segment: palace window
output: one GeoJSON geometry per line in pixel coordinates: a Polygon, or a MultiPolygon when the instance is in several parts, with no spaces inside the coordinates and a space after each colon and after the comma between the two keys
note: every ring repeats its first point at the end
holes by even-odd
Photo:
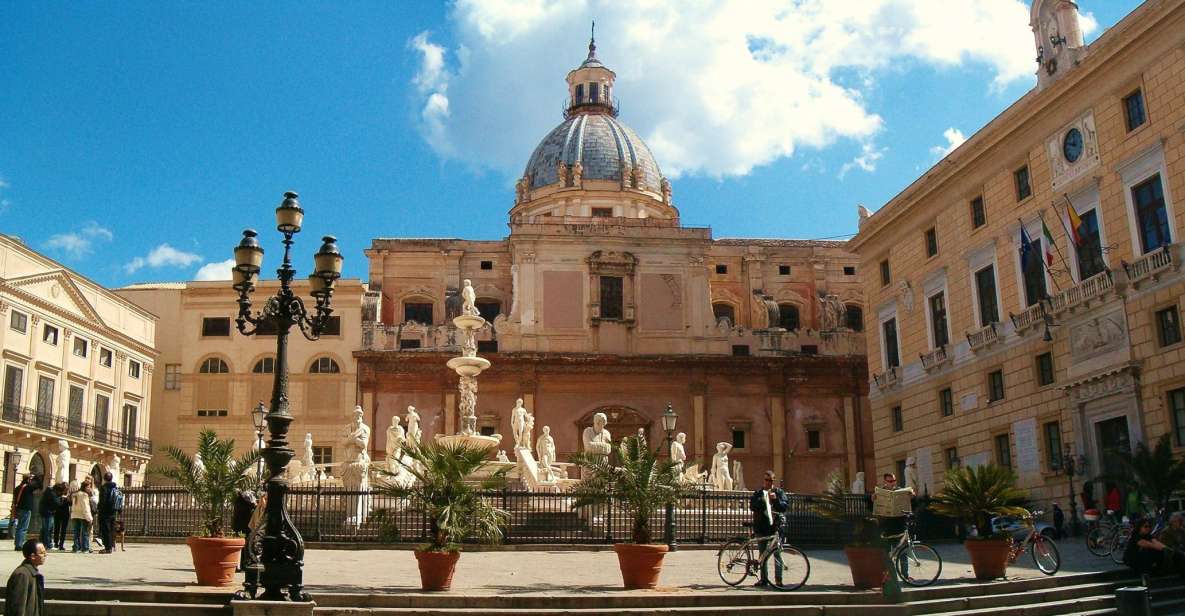
{"type": "Polygon", "coordinates": [[[808,344],[804,344],[800,346],[800,352],[804,355],[818,355],[818,345],[808,344]]]}
{"type": "Polygon", "coordinates": [[[994,266],[990,265],[977,271],[975,275],[980,322],[981,327],[998,321],[999,317],[995,283],[994,266]]]}
{"type": "Polygon", "coordinates": [[[624,318],[623,278],[619,276],[599,276],[600,290],[600,318],[620,320],[624,318]]]}
{"type": "Polygon", "coordinates": [[[891,410],[891,418],[892,428],[894,432],[899,432],[903,431],[903,412],[901,406],[894,406],[891,410]]]}
{"type": "Polygon", "coordinates": [[[328,465],[333,463],[333,448],[330,446],[313,446],[312,450],[313,456],[313,461],[314,465],[328,465]]]}
{"type": "Polygon", "coordinates": [[[856,276],[856,266],[843,266],[843,274],[846,276],[856,276]]]}
{"type": "Polygon", "coordinates": [[[982,196],[977,196],[970,201],[970,205],[971,217],[973,228],[978,228],[984,226],[986,223],[986,214],[984,200],[982,196]]]}
{"type": "Polygon", "coordinates": [[[10,314],[10,329],[19,332],[23,334],[27,333],[28,316],[24,313],[14,310],[10,314]]]}
{"type": "Polygon", "coordinates": [[[338,365],[332,358],[323,356],[316,359],[310,366],[309,373],[314,374],[333,374],[340,373],[340,368],[338,365]]]}
{"type": "Polygon", "coordinates": [[[800,325],[800,316],[798,307],[792,304],[779,304],[779,326],[784,329],[792,331],[799,329],[800,325]]]}
{"type": "Polygon", "coordinates": [[[1141,89],[1137,89],[1123,99],[1124,114],[1127,130],[1129,132],[1143,125],[1146,121],[1146,113],[1143,94],[1141,89]]]}
{"type": "Polygon", "coordinates": [[[787,265],[779,265],[779,275],[783,276],[787,276],[791,275],[791,266],[787,265]]]}
{"type": "Polygon", "coordinates": [[[731,442],[733,449],[742,450],[746,448],[747,436],[747,431],[743,428],[735,427],[731,429],[731,442]]]}
{"type": "Polygon", "coordinates": [[[113,354],[111,350],[104,348],[100,348],[99,355],[99,365],[106,367],[111,367],[112,365],[113,354]]]}
{"type": "Polygon", "coordinates": [[[493,261],[486,260],[482,260],[480,263],[480,270],[493,270],[493,261]]]}
{"type": "Polygon", "coordinates": [[[251,371],[256,374],[273,374],[275,370],[275,358],[271,357],[264,357],[257,361],[251,371]]]}
{"type": "Polygon", "coordinates": [[[728,318],[730,325],[735,325],[735,311],[732,305],[725,303],[713,303],[712,306],[714,316],[714,320],[718,321],[722,318],[728,318]]]}
{"type": "Polygon", "coordinates": [[[727,264],[715,264],[715,273],[722,275],[728,273],[728,268],[727,264]]]}
{"type": "Polygon", "coordinates": [[[413,322],[428,325],[433,324],[433,304],[428,302],[404,302],[404,323],[413,322]]]}
{"type": "Polygon", "coordinates": [[[732,345],[732,355],[740,357],[750,356],[750,345],[732,345]]]}
{"type": "Polygon", "coordinates": [[[1107,269],[1103,257],[1103,253],[1096,209],[1092,209],[1079,216],[1081,223],[1078,229],[1081,244],[1076,247],[1076,252],[1078,264],[1079,280],[1083,281],[1107,269]]]}
{"type": "Polygon", "coordinates": [[[228,417],[228,410],[224,409],[198,409],[195,414],[199,417],[228,417]]]}
{"type": "Polygon", "coordinates": [[[882,286],[888,286],[891,281],[891,270],[889,261],[887,259],[880,262],[880,274],[882,286]]]}
{"type": "Polygon", "coordinates": [[[59,332],[58,328],[47,323],[43,328],[43,342],[55,346],[58,344],[59,332]]]}
{"type": "Polygon", "coordinates": [[[341,317],[338,315],[331,315],[326,321],[321,333],[322,336],[341,336],[341,317]]]}
{"type": "Polygon", "coordinates": [[[164,390],[180,390],[180,364],[166,364],[165,367],[164,390]]]}
{"type": "Polygon", "coordinates": [[[276,336],[278,333],[278,327],[274,320],[268,319],[264,319],[255,325],[255,335],[260,336],[276,336]]]}
{"type": "Polygon", "coordinates": [[[817,450],[822,448],[821,431],[819,430],[808,430],[807,433],[808,449],[813,450],[817,450]]]}
{"type": "Polygon", "coordinates": [[[1171,419],[1175,443],[1178,447],[1185,446],[1185,388],[1180,388],[1168,392],[1167,397],[1169,412],[1171,419]]]}
{"type": "Polygon", "coordinates": [[[1171,306],[1155,312],[1155,321],[1159,346],[1163,347],[1173,345],[1182,341],[1182,332],[1180,322],[1179,313],[1176,306],[1171,306]]]}
{"type": "Polygon", "coordinates": [[[897,337],[896,320],[894,317],[882,323],[882,342],[884,347],[885,363],[887,368],[895,368],[900,365],[900,361],[897,337]]]}
{"type": "Polygon", "coordinates": [[[229,373],[229,368],[225,361],[216,357],[211,357],[204,360],[199,369],[199,373],[206,374],[225,374],[229,373]]]}
{"type": "Polygon", "coordinates": [[[1045,352],[1036,356],[1035,360],[1035,364],[1037,380],[1039,386],[1045,386],[1055,383],[1055,375],[1052,352],[1045,352]]]}
{"type": "Polygon", "coordinates": [[[138,361],[129,359],[128,361],[129,377],[136,379],[140,379],[141,369],[141,365],[138,361]]]}
{"type": "Polygon", "coordinates": [[[957,468],[961,465],[961,463],[956,447],[949,447],[944,450],[944,458],[947,470],[957,468]]]}
{"type": "Polygon", "coordinates": [[[933,348],[943,347],[949,343],[947,312],[945,305],[945,297],[943,292],[939,292],[932,296],[928,299],[931,321],[933,341],[933,348]]]}
{"type": "Polygon", "coordinates": [[[937,255],[939,250],[936,229],[932,227],[927,229],[924,235],[926,251],[927,257],[932,257],[937,255]]]}
{"type": "Polygon", "coordinates": [[[76,336],[75,335],[73,342],[72,355],[79,357],[87,358],[89,343],[86,339],[76,336]]]}
{"type": "Polygon", "coordinates": [[[1004,378],[1002,370],[998,369],[991,372],[987,375],[988,399],[989,403],[1003,400],[1005,396],[1004,378]]]}
{"type": "Polygon", "coordinates": [[[1142,254],[1146,254],[1171,243],[1171,239],[1167,212],[1160,175],[1156,174],[1143,182],[1131,188],[1137,223],[1142,250],[1142,254]]]}
{"type": "Polygon", "coordinates": [[[230,335],[230,321],[229,317],[208,317],[202,319],[202,337],[226,337],[230,335]]]}
{"type": "Polygon", "coordinates": [[[95,415],[96,436],[100,437],[102,443],[106,437],[106,431],[109,425],[110,397],[101,394],[97,394],[95,400],[95,415]]]}
{"type": "Polygon", "coordinates": [[[948,417],[953,416],[954,412],[953,395],[952,389],[948,387],[939,391],[938,398],[940,413],[942,417],[948,417]]]}
{"type": "Polygon", "coordinates": [[[1030,184],[1029,167],[1025,165],[1014,171],[1014,179],[1017,201],[1019,202],[1031,196],[1032,192],[1030,184]]]}
{"type": "Polygon", "coordinates": [[[3,397],[4,412],[5,418],[14,413],[19,414],[19,410],[23,405],[23,395],[24,373],[23,369],[9,364],[5,369],[5,376],[3,397]]]}
{"type": "Polygon", "coordinates": [[[1060,470],[1062,463],[1062,441],[1060,431],[1060,424],[1057,422],[1048,422],[1043,425],[1043,437],[1045,448],[1045,460],[1048,469],[1052,471],[1060,470]]]}
{"type": "Polygon", "coordinates": [[[82,424],[84,408],[85,390],[81,387],[74,385],[70,385],[69,389],[67,415],[68,420],[67,425],[67,430],[69,434],[76,436],[82,435],[82,424]]]}
{"type": "Polygon", "coordinates": [[[477,351],[482,354],[493,353],[498,353],[498,344],[497,340],[488,340],[484,341],[477,341],[477,351]]]}
{"type": "Polygon", "coordinates": [[[608,207],[591,207],[591,213],[592,217],[603,218],[613,218],[613,209],[608,207]]]}
{"type": "Polygon", "coordinates": [[[419,349],[422,345],[420,339],[416,338],[412,339],[399,339],[399,349],[402,350],[419,349]]]}
{"type": "Polygon", "coordinates": [[[847,305],[845,310],[846,314],[846,323],[848,329],[858,332],[863,331],[863,314],[861,306],[851,305],[847,305]]]}
{"type": "Polygon", "coordinates": [[[1022,254],[1021,258],[1023,271],[1026,307],[1036,304],[1047,296],[1044,256],[1041,239],[1035,239],[1030,242],[1030,247],[1026,254],[1022,254]]]}
{"type": "Polygon", "coordinates": [[[994,440],[995,442],[996,464],[999,466],[1010,469],[1012,468],[1012,460],[1009,434],[1006,433],[995,436],[994,440]]]}

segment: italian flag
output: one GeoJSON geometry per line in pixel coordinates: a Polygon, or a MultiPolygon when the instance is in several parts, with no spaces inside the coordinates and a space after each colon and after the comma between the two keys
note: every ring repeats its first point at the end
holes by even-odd
{"type": "Polygon", "coordinates": [[[1043,247],[1046,266],[1052,266],[1053,262],[1053,244],[1054,240],[1050,231],[1042,218],[1041,221],[1043,240],[1043,247]]]}

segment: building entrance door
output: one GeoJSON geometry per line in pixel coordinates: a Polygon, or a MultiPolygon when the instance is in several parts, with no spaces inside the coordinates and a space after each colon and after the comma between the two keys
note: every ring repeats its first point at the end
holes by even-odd
{"type": "Polygon", "coordinates": [[[1128,423],[1125,415],[1101,421],[1095,423],[1096,439],[1100,456],[1100,473],[1109,476],[1121,476],[1125,471],[1123,465],[1119,461],[1116,452],[1131,453],[1131,447],[1128,423]]]}

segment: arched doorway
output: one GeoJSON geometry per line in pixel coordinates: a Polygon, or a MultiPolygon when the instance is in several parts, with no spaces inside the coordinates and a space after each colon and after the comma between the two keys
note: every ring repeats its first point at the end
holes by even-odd
{"type": "MultiPolygon", "coordinates": [[[[42,452],[35,452],[30,459],[28,472],[31,482],[37,487],[35,491],[35,503],[37,503],[39,508],[42,494],[47,485],[46,481],[52,481],[52,477],[49,472],[50,467],[47,460],[42,452]]],[[[29,534],[40,533],[41,529],[41,519],[35,508],[34,513],[30,518],[28,530],[29,534]]]]}
{"type": "Polygon", "coordinates": [[[104,468],[99,464],[94,464],[90,471],[90,475],[96,488],[103,485],[104,468]]]}
{"type": "Polygon", "coordinates": [[[574,451],[583,451],[582,435],[585,429],[592,426],[595,413],[605,413],[608,421],[606,427],[615,443],[619,443],[624,436],[635,435],[641,430],[651,448],[655,445],[651,431],[652,421],[633,409],[628,407],[617,405],[610,405],[597,408],[589,412],[577,422],[577,440],[574,451]]]}

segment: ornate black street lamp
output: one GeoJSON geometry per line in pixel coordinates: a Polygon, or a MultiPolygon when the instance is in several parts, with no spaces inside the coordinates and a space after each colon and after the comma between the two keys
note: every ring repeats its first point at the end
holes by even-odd
{"type": "MultiPolygon", "coordinates": [[[[669,551],[677,551],[677,542],[674,530],[674,506],[673,502],[668,501],[665,506],[665,523],[664,528],[665,540],[668,546],[669,551]]],[[[673,409],[669,403],[662,417],[662,422],[663,428],[666,434],[666,445],[668,456],[670,455],[676,424],[677,416],[673,409]]]]}
{"type": "Polygon", "coordinates": [[[1080,532],[1080,524],[1076,510],[1076,500],[1074,482],[1074,475],[1084,475],[1086,471],[1086,457],[1075,458],[1072,454],[1072,447],[1070,443],[1065,443],[1062,452],[1060,470],[1068,478],[1071,527],[1071,534],[1077,536],[1080,532]]]}
{"type": "Polygon", "coordinates": [[[242,335],[254,335],[263,323],[271,326],[265,331],[276,334],[277,349],[274,365],[274,382],[269,411],[264,417],[270,437],[262,451],[267,470],[265,515],[248,539],[248,547],[257,565],[256,576],[249,571],[243,593],[244,597],[254,599],[260,587],[264,589],[258,599],[284,601],[306,601],[310,599],[303,589],[303,541],[286,510],[284,501],[289,485],[282,472],[295,455],[286,438],[293,418],[289,412],[287,351],[289,330],[294,326],[310,341],[318,339],[329,322],[331,313],[330,302],[336,280],[340,278],[343,259],[333,236],[325,236],[321,247],[314,257],[314,273],[308,277],[316,313],[310,314],[303,301],[290,287],[296,272],[289,258],[294,235],[300,231],[304,213],[294,192],[287,192],[276,212],[277,230],[283,235],[284,253],[282,264],[277,271],[280,287],[275,295],[267,299],[261,311],[252,314],[251,294],[262,265],[264,251],[258,242],[255,230],[245,230],[241,241],[234,251],[233,286],[238,293],[239,312],[235,322],[242,335]]]}
{"type": "MultiPolygon", "coordinates": [[[[262,451],[264,447],[264,439],[266,424],[267,409],[261,400],[258,405],[252,410],[252,418],[256,433],[256,442],[257,450],[262,451]]],[[[257,476],[261,483],[263,479],[263,460],[261,456],[257,463],[257,476]]]]}

